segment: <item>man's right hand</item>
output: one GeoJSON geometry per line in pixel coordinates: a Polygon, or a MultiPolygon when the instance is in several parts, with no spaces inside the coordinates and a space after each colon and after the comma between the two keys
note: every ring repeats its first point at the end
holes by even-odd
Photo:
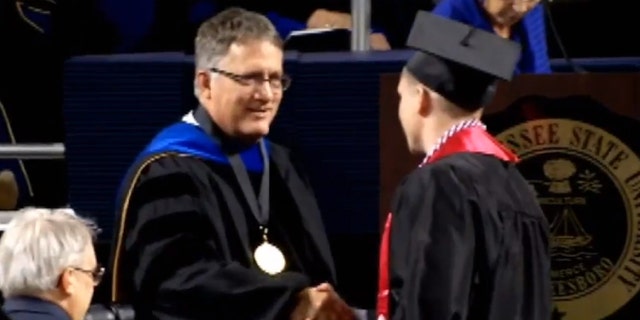
{"type": "Polygon", "coordinates": [[[329,284],[325,283],[313,288],[308,288],[300,293],[298,304],[291,316],[291,320],[356,320],[355,315],[351,308],[342,300],[329,284]]]}

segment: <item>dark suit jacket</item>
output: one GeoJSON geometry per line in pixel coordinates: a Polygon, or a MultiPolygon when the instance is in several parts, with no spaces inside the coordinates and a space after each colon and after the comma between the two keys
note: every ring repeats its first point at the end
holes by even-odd
{"type": "Polygon", "coordinates": [[[71,320],[71,317],[59,306],[53,303],[38,298],[28,297],[14,297],[6,299],[6,300],[3,306],[3,311],[13,320],[71,320]]]}

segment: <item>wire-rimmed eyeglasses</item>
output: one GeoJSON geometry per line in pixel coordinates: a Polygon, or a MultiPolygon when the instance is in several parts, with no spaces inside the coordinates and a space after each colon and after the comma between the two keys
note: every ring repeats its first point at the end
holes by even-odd
{"type": "Polygon", "coordinates": [[[90,276],[96,286],[101,282],[105,272],[105,268],[99,265],[97,267],[92,270],[85,269],[78,267],[71,267],[71,269],[84,273],[90,276]]]}
{"type": "Polygon", "coordinates": [[[265,82],[269,83],[270,87],[273,89],[284,90],[288,89],[291,83],[291,78],[285,74],[280,76],[272,77],[265,78],[264,74],[258,73],[238,74],[217,68],[209,68],[210,71],[224,76],[242,85],[246,86],[250,86],[257,87],[262,86],[265,82]]]}

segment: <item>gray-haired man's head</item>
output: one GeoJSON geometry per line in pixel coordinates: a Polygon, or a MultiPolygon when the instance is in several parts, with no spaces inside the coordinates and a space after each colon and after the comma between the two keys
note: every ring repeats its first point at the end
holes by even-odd
{"type": "Polygon", "coordinates": [[[76,215],[70,209],[55,209],[25,208],[9,224],[0,241],[0,289],[6,298],[18,296],[30,296],[52,301],[67,311],[73,320],[83,319],[88,308],[96,285],[100,282],[104,270],[98,266],[93,245],[95,235],[90,222],[76,215]]]}

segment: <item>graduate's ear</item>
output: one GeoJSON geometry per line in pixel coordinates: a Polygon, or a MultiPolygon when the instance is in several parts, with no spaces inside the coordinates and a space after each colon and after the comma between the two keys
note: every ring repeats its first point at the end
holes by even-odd
{"type": "Polygon", "coordinates": [[[419,90],[420,99],[420,103],[419,107],[418,112],[420,116],[425,117],[429,115],[432,111],[433,105],[432,98],[431,94],[428,89],[423,86],[418,86],[417,90],[419,90]]]}
{"type": "Polygon", "coordinates": [[[199,96],[199,98],[209,99],[212,95],[211,90],[211,73],[207,70],[197,70],[194,82],[194,85],[199,96]]]}

